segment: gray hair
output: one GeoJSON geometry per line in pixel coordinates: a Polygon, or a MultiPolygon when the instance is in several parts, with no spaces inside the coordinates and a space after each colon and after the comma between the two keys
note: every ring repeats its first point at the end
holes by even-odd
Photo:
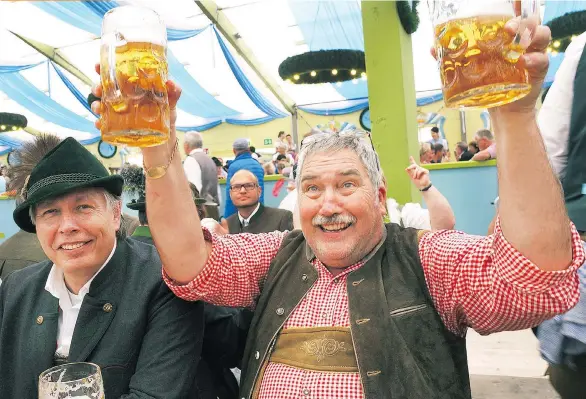
{"type": "Polygon", "coordinates": [[[198,149],[203,147],[203,139],[200,133],[194,131],[190,131],[185,133],[184,138],[186,144],[192,149],[198,149]]]}
{"type": "MultiPolygon", "coordinates": [[[[121,212],[122,208],[121,203],[121,197],[113,194],[104,189],[101,189],[106,200],[107,206],[109,210],[113,210],[118,206],[121,212]]],[[[33,205],[29,207],[29,216],[33,225],[36,225],[36,207],[37,206],[33,205]]]]}
{"type": "Polygon", "coordinates": [[[366,132],[357,131],[353,133],[343,133],[319,134],[313,135],[306,139],[301,149],[298,160],[296,181],[297,187],[301,186],[301,181],[303,170],[303,165],[307,157],[317,153],[326,153],[330,154],[347,149],[353,151],[359,158],[366,169],[370,180],[374,188],[377,189],[383,184],[382,174],[378,157],[369,140],[362,137],[366,132]]]}
{"type": "Polygon", "coordinates": [[[279,143],[276,147],[278,149],[282,149],[287,150],[288,147],[287,144],[283,143],[279,143]]]}
{"type": "Polygon", "coordinates": [[[486,129],[480,129],[482,130],[478,130],[475,135],[480,138],[485,138],[489,140],[494,140],[494,137],[491,131],[486,129]]]}

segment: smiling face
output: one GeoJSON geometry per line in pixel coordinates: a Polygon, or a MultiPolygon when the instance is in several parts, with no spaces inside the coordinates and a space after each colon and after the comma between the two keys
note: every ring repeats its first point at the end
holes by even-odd
{"type": "Polygon", "coordinates": [[[318,259],[328,267],[340,269],[350,266],[365,257],[381,239],[385,212],[386,189],[382,186],[373,187],[365,166],[353,150],[345,149],[332,153],[319,152],[306,157],[302,166],[299,194],[299,209],[303,234],[318,259]]]}
{"type": "Polygon", "coordinates": [[[68,194],[62,197],[42,202],[35,209],[35,220],[37,235],[43,250],[47,256],[52,262],[63,270],[64,274],[92,276],[103,264],[111,253],[116,237],[116,232],[120,227],[120,211],[119,204],[113,207],[109,206],[104,195],[104,191],[100,189],[86,189],[68,194]]]}

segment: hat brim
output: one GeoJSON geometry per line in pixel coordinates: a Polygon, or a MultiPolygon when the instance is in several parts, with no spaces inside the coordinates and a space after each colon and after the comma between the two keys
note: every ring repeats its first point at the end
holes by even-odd
{"type": "Polygon", "coordinates": [[[30,207],[48,199],[61,196],[73,191],[86,188],[102,188],[114,195],[121,196],[124,182],[123,178],[117,174],[99,178],[83,183],[76,183],[64,182],[52,184],[42,188],[35,192],[33,196],[22,203],[13,211],[13,218],[16,224],[23,230],[30,233],[36,233],[36,228],[30,218],[29,211],[30,207]]]}

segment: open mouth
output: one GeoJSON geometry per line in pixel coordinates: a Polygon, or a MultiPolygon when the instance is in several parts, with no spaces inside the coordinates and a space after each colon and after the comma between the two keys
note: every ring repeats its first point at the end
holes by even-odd
{"type": "Polygon", "coordinates": [[[58,248],[60,249],[69,251],[77,249],[82,247],[90,242],[91,241],[87,241],[85,242],[81,242],[73,243],[63,244],[58,248]]]}
{"type": "Polygon", "coordinates": [[[350,227],[353,223],[336,223],[338,224],[320,225],[319,228],[323,231],[329,233],[336,232],[340,232],[345,230],[350,227]]]}

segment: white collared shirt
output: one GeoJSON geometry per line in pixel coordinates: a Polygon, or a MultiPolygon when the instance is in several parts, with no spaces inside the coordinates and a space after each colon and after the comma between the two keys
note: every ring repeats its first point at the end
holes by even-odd
{"type": "Polygon", "coordinates": [[[260,202],[259,202],[256,207],[254,211],[252,212],[248,218],[246,218],[246,219],[241,216],[239,212],[238,211],[238,215],[241,225],[241,226],[245,227],[248,226],[249,223],[251,218],[256,214],[259,209],[260,205],[260,202]]]}
{"type": "Polygon", "coordinates": [[[187,178],[190,182],[194,184],[200,192],[202,188],[202,175],[201,168],[199,164],[195,158],[190,156],[199,152],[203,152],[203,149],[199,148],[191,151],[188,156],[185,160],[183,164],[184,170],[187,178]]]}
{"type": "Polygon", "coordinates": [[[565,57],[556,73],[554,81],[538,114],[538,123],[548,156],[555,173],[561,180],[564,176],[567,164],[569,132],[574,92],[574,80],[579,62],[586,43],[586,33],[583,33],[571,42],[565,53],[565,57]]]}
{"type": "Polygon", "coordinates": [[[89,291],[92,282],[101,270],[105,267],[112,257],[116,249],[116,240],[113,249],[105,262],[89,281],[80,289],[77,295],[70,292],[65,284],[63,270],[59,267],[53,265],[48,276],[45,288],[49,293],[59,300],[59,310],[57,341],[57,349],[55,353],[57,357],[64,358],[68,357],[75,326],[84,297],[89,291]]]}

